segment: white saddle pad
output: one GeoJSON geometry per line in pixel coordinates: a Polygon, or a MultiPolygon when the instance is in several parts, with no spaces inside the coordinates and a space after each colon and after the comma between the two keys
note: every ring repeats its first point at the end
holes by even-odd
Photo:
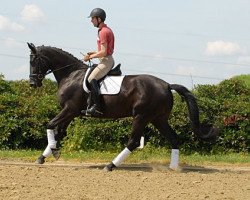
{"type": "MultiPolygon", "coordinates": [[[[100,93],[103,94],[118,94],[120,91],[121,85],[123,80],[125,76],[106,76],[104,80],[100,82],[100,93]]],[[[88,75],[90,71],[90,69],[88,69],[85,75],[83,83],[83,89],[88,93],[90,92],[86,85],[86,78],[88,75]]]]}

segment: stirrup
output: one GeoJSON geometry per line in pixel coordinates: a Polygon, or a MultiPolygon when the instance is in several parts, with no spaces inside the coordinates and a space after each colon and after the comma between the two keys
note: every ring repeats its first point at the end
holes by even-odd
{"type": "Polygon", "coordinates": [[[98,109],[96,104],[94,104],[91,108],[87,108],[87,110],[86,110],[80,111],[87,116],[101,115],[104,114],[100,111],[98,109]]]}

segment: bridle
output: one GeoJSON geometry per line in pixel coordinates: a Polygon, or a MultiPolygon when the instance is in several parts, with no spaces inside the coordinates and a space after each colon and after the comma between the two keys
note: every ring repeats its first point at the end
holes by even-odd
{"type": "Polygon", "coordinates": [[[74,65],[78,63],[77,62],[66,65],[54,70],[51,70],[50,67],[51,65],[50,60],[48,57],[38,53],[34,54],[31,53],[30,56],[30,61],[33,62],[37,61],[36,66],[34,66],[30,65],[30,80],[35,81],[39,81],[41,82],[45,77],[45,76],[49,74],[63,69],[74,65]],[[42,69],[43,69],[44,68],[49,69],[44,73],[42,69]]]}
{"type": "Polygon", "coordinates": [[[49,59],[45,56],[41,54],[31,54],[30,57],[30,62],[32,63],[36,62],[36,64],[34,67],[31,63],[30,66],[30,80],[36,81],[38,80],[42,81],[45,76],[46,76],[47,72],[44,74],[42,70],[42,68],[47,67],[47,62],[49,62],[49,59]]]}

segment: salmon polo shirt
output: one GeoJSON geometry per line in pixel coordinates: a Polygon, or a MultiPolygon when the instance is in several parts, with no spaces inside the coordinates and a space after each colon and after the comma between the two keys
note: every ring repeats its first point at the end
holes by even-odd
{"type": "Polygon", "coordinates": [[[104,25],[101,29],[98,30],[97,44],[98,46],[98,51],[102,50],[101,49],[101,44],[107,43],[107,56],[112,55],[114,51],[114,42],[115,40],[114,35],[111,29],[105,24],[104,25]]]}

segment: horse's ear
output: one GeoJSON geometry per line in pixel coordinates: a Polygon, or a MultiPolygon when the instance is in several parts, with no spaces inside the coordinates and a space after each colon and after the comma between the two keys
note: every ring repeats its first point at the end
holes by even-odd
{"type": "Polygon", "coordinates": [[[38,53],[37,52],[35,45],[32,43],[27,43],[29,48],[30,48],[32,53],[34,54],[38,53]]]}

